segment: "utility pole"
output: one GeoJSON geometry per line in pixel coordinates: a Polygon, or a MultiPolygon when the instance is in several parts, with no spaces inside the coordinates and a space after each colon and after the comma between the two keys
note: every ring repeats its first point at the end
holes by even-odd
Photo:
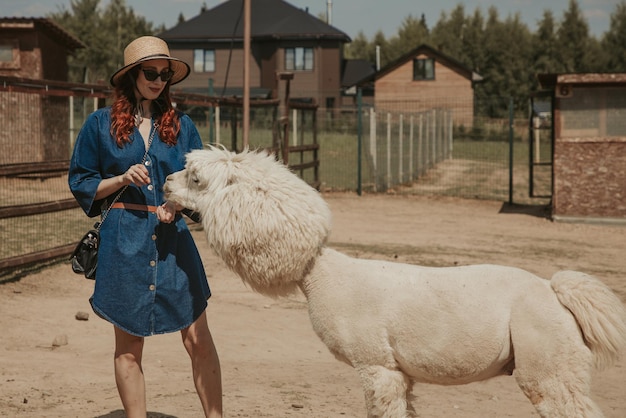
{"type": "Polygon", "coordinates": [[[250,0],[244,0],[244,72],[243,79],[244,77],[243,96],[243,149],[247,148],[249,144],[250,106],[250,67],[251,21],[251,9],[250,0]]]}

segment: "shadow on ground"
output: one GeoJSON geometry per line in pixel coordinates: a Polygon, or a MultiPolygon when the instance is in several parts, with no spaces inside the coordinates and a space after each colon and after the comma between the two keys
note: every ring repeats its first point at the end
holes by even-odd
{"type": "Polygon", "coordinates": [[[508,214],[521,214],[543,218],[547,219],[551,219],[551,211],[550,205],[538,205],[512,204],[504,202],[500,209],[499,213],[508,214]]]}
{"type": "MultiPolygon", "coordinates": [[[[115,410],[103,415],[100,415],[93,418],[126,418],[126,416],[123,410],[115,410]]],[[[150,410],[147,414],[147,418],[176,418],[178,417],[172,415],[155,412],[150,412],[150,410]]]]}

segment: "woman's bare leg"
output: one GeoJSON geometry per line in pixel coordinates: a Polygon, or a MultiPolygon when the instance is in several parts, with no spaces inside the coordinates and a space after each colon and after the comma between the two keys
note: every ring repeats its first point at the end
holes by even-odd
{"type": "Polygon", "coordinates": [[[145,385],[142,367],[142,354],[144,342],[144,338],[131,335],[115,327],[115,354],[114,359],[115,377],[118,390],[127,418],[146,418],[147,413],[146,408],[145,385]]]}
{"type": "Polygon", "coordinates": [[[203,313],[192,325],[181,331],[183,342],[192,362],[193,376],[196,389],[201,401],[205,416],[208,418],[222,418],[222,396],[221,373],[220,365],[218,355],[207,324],[206,314],[203,313]]]}

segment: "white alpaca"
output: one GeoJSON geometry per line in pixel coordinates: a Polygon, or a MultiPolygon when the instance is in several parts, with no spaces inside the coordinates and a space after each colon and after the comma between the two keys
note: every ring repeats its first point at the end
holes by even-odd
{"type": "Polygon", "coordinates": [[[255,291],[274,297],[285,295],[300,288],[306,297],[313,329],[334,355],[357,370],[363,386],[368,417],[404,418],[414,411],[408,400],[414,381],[447,385],[470,383],[503,374],[514,374],[517,383],[543,418],[601,417],[602,413],[589,396],[592,369],[612,364],[626,343],[626,308],[611,290],[595,278],[579,272],[563,271],[546,280],[520,269],[494,265],[434,268],[349,257],[325,246],[331,225],[329,208],[319,194],[272,157],[263,152],[232,153],[222,149],[211,148],[188,153],[186,169],[169,177],[164,189],[168,198],[200,213],[210,247],[255,291]]]}

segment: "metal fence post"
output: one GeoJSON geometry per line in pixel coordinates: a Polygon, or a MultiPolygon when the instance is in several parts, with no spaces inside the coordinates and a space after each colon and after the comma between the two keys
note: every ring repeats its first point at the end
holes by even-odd
{"type": "MultiPolygon", "coordinates": [[[[214,124],[219,123],[219,121],[215,121],[214,118],[214,110],[213,106],[209,106],[209,143],[212,144],[214,143],[214,124]]],[[[209,96],[213,96],[214,94],[213,83],[213,79],[209,77],[208,84],[209,96]]]]}
{"type": "Polygon", "coordinates": [[[509,204],[513,204],[513,173],[514,151],[514,145],[513,141],[514,137],[514,130],[513,132],[514,123],[513,98],[514,97],[510,97],[509,100],[509,204]]]}
{"type": "Polygon", "coordinates": [[[387,113],[387,159],[386,176],[387,180],[386,185],[386,190],[390,189],[392,180],[391,176],[391,113],[387,113]]]}
{"type": "Polygon", "coordinates": [[[357,193],[360,197],[362,194],[362,92],[361,88],[358,88],[357,93],[357,155],[357,193]]]}
{"type": "Polygon", "coordinates": [[[399,126],[398,149],[398,184],[402,184],[404,176],[403,175],[403,161],[404,155],[403,151],[404,143],[404,121],[403,114],[399,114],[399,126]]]}
{"type": "Polygon", "coordinates": [[[411,182],[415,179],[414,170],[414,151],[415,147],[414,146],[414,115],[411,113],[409,123],[409,181],[411,182]]]}
{"type": "Polygon", "coordinates": [[[378,177],[377,154],[377,114],[373,107],[370,110],[370,146],[369,146],[372,163],[372,172],[371,176],[374,181],[374,192],[378,192],[378,177]]]}

